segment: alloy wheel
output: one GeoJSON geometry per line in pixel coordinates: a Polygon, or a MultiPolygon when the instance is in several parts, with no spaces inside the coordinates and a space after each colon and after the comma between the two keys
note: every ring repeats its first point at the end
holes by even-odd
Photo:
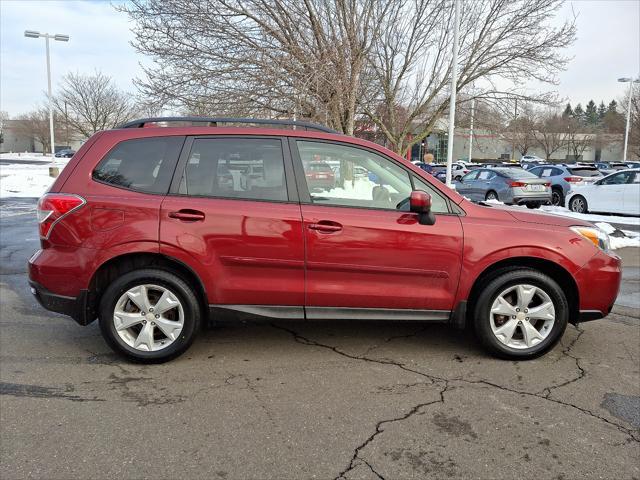
{"type": "Polygon", "coordinates": [[[113,315],[115,329],[119,337],[129,346],[140,351],[158,351],[166,348],[178,338],[184,326],[184,309],[178,297],[170,290],[162,286],[150,284],[143,284],[131,288],[121,295],[116,303],[113,315]]]}
{"type": "Polygon", "coordinates": [[[518,284],[510,287],[501,292],[493,302],[490,312],[490,324],[492,332],[499,341],[508,347],[516,349],[524,349],[534,347],[546,339],[552,330],[555,322],[556,314],[554,305],[549,295],[541,288],[528,284],[518,284]]]}
{"type": "Polygon", "coordinates": [[[580,197],[577,197],[572,199],[571,204],[571,210],[578,213],[584,213],[586,210],[586,205],[584,199],[580,197]]]}

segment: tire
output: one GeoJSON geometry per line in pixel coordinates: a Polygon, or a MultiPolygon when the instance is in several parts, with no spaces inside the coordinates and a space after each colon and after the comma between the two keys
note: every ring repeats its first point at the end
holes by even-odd
{"type": "Polygon", "coordinates": [[[462,176],[458,175],[459,176],[455,176],[454,180],[459,182],[460,181],[461,181],[462,176]]]}
{"type": "Polygon", "coordinates": [[[527,208],[532,209],[540,208],[541,204],[540,202],[527,202],[526,205],[527,208]]]}
{"type": "Polygon", "coordinates": [[[552,205],[564,207],[565,201],[565,200],[562,188],[553,188],[552,191],[552,205]]]}
{"type": "Polygon", "coordinates": [[[578,213],[588,213],[588,204],[586,199],[581,195],[576,195],[571,198],[568,206],[571,211],[578,213]]]}
{"type": "Polygon", "coordinates": [[[552,278],[536,270],[528,268],[518,268],[505,271],[492,279],[481,292],[473,310],[475,331],[482,344],[491,354],[500,358],[515,360],[525,360],[532,359],[544,354],[556,345],[566,329],[569,316],[569,304],[563,291],[552,278]],[[498,299],[506,292],[512,291],[502,298],[513,298],[514,310],[519,306],[517,299],[520,295],[521,286],[526,297],[533,290],[532,299],[526,309],[522,308],[517,312],[503,306],[498,299]],[[495,312],[504,309],[511,314],[501,315],[495,312]],[[538,332],[539,339],[532,333],[531,327],[538,332]],[[501,326],[506,330],[506,334],[499,334],[501,326]],[[537,307],[543,308],[541,312],[532,312],[537,307]],[[509,331],[511,331],[512,338],[507,341],[509,331]],[[553,312],[553,321],[548,317],[553,312]],[[550,302],[552,307],[544,308],[550,302]],[[538,317],[546,317],[534,319],[534,315],[538,317]],[[527,336],[533,340],[528,341],[527,336]]]}
{"type": "Polygon", "coordinates": [[[495,191],[491,190],[487,192],[485,196],[485,200],[499,200],[498,195],[495,191]]]}
{"type": "Polygon", "coordinates": [[[144,363],[161,363],[175,358],[188,349],[200,327],[202,313],[198,299],[193,289],[182,278],[168,271],[156,269],[141,269],[124,274],[110,284],[102,296],[99,306],[99,324],[103,337],[112,349],[132,360],[144,363]],[[166,291],[167,298],[162,307],[158,306],[166,291]],[[125,321],[131,323],[131,328],[123,328],[125,321]],[[138,308],[140,303],[145,303],[146,307],[138,308]],[[116,322],[120,322],[120,329],[116,329],[116,322]],[[116,315],[116,307],[122,315],[116,315]],[[133,297],[138,298],[134,303],[133,297]],[[135,346],[140,341],[141,345],[135,346]],[[167,343],[166,347],[161,346],[167,343]]]}

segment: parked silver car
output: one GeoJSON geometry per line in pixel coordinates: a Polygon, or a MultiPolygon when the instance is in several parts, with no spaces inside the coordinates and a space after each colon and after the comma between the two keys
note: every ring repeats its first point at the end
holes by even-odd
{"type": "Polygon", "coordinates": [[[566,197],[572,186],[581,185],[595,182],[603,177],[602,173],[594,166],[584,165],[545,165],[532,168],[528,170],[530,172],[541,178],[551,182],[552,198],[552,204],[558,206],[564,206],[566,197]]]}
{"type": "Polygon", "coordinates": [[[473,201],[498,200],[508,204],[524,204],[530,208],[537,208],[541,205],[551,203],[551,184],[548,180],[540,178],[525,170],[518,168],[495,167],[475,170],[464,176],[461,181],[456,183],[456,190],[473,201]]]}

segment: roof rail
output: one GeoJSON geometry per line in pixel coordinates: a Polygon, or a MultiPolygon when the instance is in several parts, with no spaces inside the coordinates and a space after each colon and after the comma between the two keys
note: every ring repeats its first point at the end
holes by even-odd
{"type": "Polygon", "coordinates": [[[240,123],[266,125],[279,125],[299,127],[309,130],[315,130],[327,133],[340,134],[339,132],[321,125],[293,120],[271,119],[242,118],[226,117],[204,117],[186,116],[184,117],[155,117],[139,119],[122,124],[117,128],[142,128],[146,124],[150,123],[169,122],[197,122],[213,124],[209,126],[218,126],[219,123],[240,123]]]}

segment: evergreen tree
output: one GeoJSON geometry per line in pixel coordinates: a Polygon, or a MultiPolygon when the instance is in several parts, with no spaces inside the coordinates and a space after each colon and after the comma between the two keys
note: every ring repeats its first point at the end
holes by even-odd
{"type": "Polygon", "coordinates": [[[598,120],[598,116],[596,104],[593,100],[590,100],[586,106],[585,115],[585,122],[588,124],[593,125],[597,124],[598,120]]]}
{"type": "Polygon", "coordinates": [[[574,109],[574,118],[576,118],[579,122],[583,123],[585,119],[585,113],[580,103],[578,103],[574,109]]]}
{"type": "Polygon", "coordinates": [[[607,111],[612,113],[616,113],[617,111],[617,102],[614,100],[613,100],[609,103],[607,111]]]}
{"type": "Polygon", "coordinates": [[[570,118],[574,116],[574,113],[570,103],[567,103],[564,111],[562,115],[564,119],[565,118],[570,118]]]}
{"type": "Polygon", "coordinates": [[[600,104],[598,107],[598,120],[601,122],[603,119],[607,111],[607,109],[603,101],[602,100],[600,104]]]}

